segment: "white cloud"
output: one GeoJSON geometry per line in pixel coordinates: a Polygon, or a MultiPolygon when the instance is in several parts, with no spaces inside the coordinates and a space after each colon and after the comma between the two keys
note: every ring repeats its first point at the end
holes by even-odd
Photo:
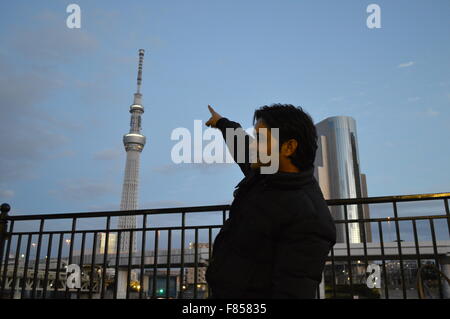
{"type": "Polygon", "coordinates": [[[218,169],[224,168],[228,168],[233,165],[236,165],[233,163],[209,163],[211,164],[205,163],[185,163],[175,164],[171,163],[173,164],[168,164],[156,166],[152,168],[152,171],[163,174],[172,174],[177,173],[183,171],[190,170],[194,169],[200,172],[209,173],[216,173],[218,169]]]}
{"type": "Polygon", "coordinates": [[[331,102],[336,102],[343,101],[344,99],[344,97],[340,96],[342,97],[333,97],[328,100],[331,102]]]}
{"type": "Polygon", "coordinates": [[[410,62],[403,63],[398,65],[398,68],[402,68],[409,67],[415,64],[415,62],[413,61],[408,61],[410,62]]]}
{"type": "Polygon", "coordinates": [[[0,190],[0,198],[11,198],[15,195],[14,191],[10,190],[6,190],[7,189],[3,190],[0,190]]]}
{"type": "Polygon", "coordinates": [[[76,155],[75,151],[68,149],[70,150],[65,150],[55,154],[48,157],[48,159],[57,159],[69,157],[72,157],[76,155]]]}
{"type": "Polygon", "coordinates": [[[97,160],[114,160],[119,158],[122,153],[116,149],[104,149],[106,150],[102,150],[94,154],[94,159],[97,160]]]}
{"type": "Polygon", "coordinates": [[[408,102],[416,102],[420,100],[420,97],[409,97],[408,100],[408,102]]]}
{"type": "Polygon", "coordinates": [[[49,190],[49,194],[52,195],[70,200],[77,201],[89,201],[96,200],[106,195],[116,195],[118,191],[117,185],[114,184],[107,181],[96,181],[85,178],[81,178],[79,179],[74,179],[61,181],[58,189],[49,190]]]}
{"type": "Polygon", "coordinates": [[[431,108],[427,108],[426,112],[424,113],[427,115],[431,117],[432,117],[436,116],[440,114],[439,112],[431,108]]]}

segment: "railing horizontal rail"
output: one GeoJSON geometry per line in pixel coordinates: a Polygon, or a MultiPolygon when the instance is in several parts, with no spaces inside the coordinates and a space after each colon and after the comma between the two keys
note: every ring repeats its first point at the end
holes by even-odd
{"type": "Polygon", "coordinates": [[[357,219],[339,220],[335,220],[336,223],[352,223],[365,222],[367,223],[372,222],[376,222],[380,221],[381,222],[386,221],[384,222],[401,221],[423,220],[436,219],[444,219],[449,218],[445,215],[427,215],[423,216],[417,216],[395,217],[391,217],[375,218],[357,219]]]}
{"type": "Polygon", "coordinates": [[[450,193],[446,192],[447,193],[435,193],[425,194],[403,195],[372,197],[351,198],[347,199],[332,199],[326,201],[329,206],[340,205],[363,204],[385,203],[400,202],[408,202],[415,201],[432,200],[450,198],[450,193]]]}
{"type": "MultiPolygon", "coordinates": [[[[99,217],[116,217],[132,215],[140,215],[149,214],[153,215],[158,214],[183,213],[216,212],[230,209],[231,205],[212,205],[210,206],[196,206],[167,208],[145,209],[122,211],[112,211],[90,212],[65,213],[45,214],[39,214],[8,216],[5,218],[8,220],[29,220],[52,219],[90,218],[99,217]]],[[[433,194],[427,194],[405,195],[361,198],[337,199],[330,199],[326,201],[329,206],[343,205],[364,204],[386,203],[431,200],[450,198],[450,193],[437,193],[433,194]]]]}
{"type": "Polygon", "coordinates": [[[183,207],[169,208],[145,209],[122,211],[113,211],[91,212],[64,213],[32,215],[25,215],[7,216],[7,220],[28,220],[51,219],[61,219],[84,218],[116,217],[135,215],[143,215],[148,214],[152,215],[161,214],[171,214],[192,213],[209,212],[213,213],[218,211],[229,210],[231,205],[213,205],[211,206],[205,206],[183,207]]]}
{"type": "MultiPolygon", "coordinates": [[[[335,223],[342,223],[346,224],[350,223],[367,222],[391,222],[396,220],[401,221],[423,220],[436,219],[447,219],[447,216],[443,215],[431,215],[427,216],[422,216],[396,217],[379,218],[359,219],[339,220],[335,220],[335,223]]],[[[144,228],[141,227],[133,228],[133,232],[152,231],[187,230],[218,228],[223,226],[220,224],[213,225],[185,226],[148,227],[144,228]]],[[[95,229],[79,230],[72,231],[68,229],[63,231],[21,231],[8,233],[11,235],[37,235],[41,234],[45,235],[54,234],[69,234],[73,233],[78,234],[100,232],[106,232],[106,229],[100,228],[95,229]]],[[[130,228],[109,228],[108,233],[121,231],[122,232],[130,231],[130,228]]]]}
{"type": "MultiPolygon", "coordinates": [[[[191,230],[200,229],[219,228],[223,225],[218,224],[216,225],[212,225],[190,226],[177,226],[163,227],[137,228],[133,228],[133,232],[152,231],[158,231],[181,230],[191,230]]],[[[50,234],[71,234],[73,230],[67,230],[63,231],[49,231],[37,232],[39,231],[29,232],[24,231],[22,232],[13,232],[9,235],[14,235],[25,234],[29,235],[50,234]]],[[[100,229],[78,230],[73,231],[73,233],[87,233],[102,232],[106,232],[106,229],[100,229]]],[[[112,228],[108,230],[108,233],[121,232],[130,232],[130,228],[112,228]]]]}

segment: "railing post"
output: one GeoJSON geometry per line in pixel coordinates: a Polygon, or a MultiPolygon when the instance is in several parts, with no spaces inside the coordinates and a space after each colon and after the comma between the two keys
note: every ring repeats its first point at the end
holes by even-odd
{"type": "Polygon", "coordinates": [[[8,239],[9,235],[7,231],[7,227],[8,223],[7,219],[8,213],[10,210],[10,205],[6,203],[3,203],[0,208],[1,213],[0,214],[0,270],[3,262],[3,258],[5,243],[6,239],[8,239]]]}
{"type": "Polygon", "coordinates": [[[446,299],[450,299],[450,281],[445,278],[444,276],[445,276],[450,279],[450,253],[447,253],[447,254],[441,257],[440,263],[442,271],[443,277],[443,290],[444,296],[442,296],[446,299]]]}

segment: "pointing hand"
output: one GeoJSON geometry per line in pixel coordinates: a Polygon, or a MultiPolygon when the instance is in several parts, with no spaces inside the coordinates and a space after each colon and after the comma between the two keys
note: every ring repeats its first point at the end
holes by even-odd
{"type": "Polygon", "coordinates": [[[208,108],[211,114],[211,118],[205,123],[205,125],[211,127],[216,128],[216,124],[218,120],[222,118],[222,116],[215,111],[209,104],[208,107],[208,108]]]}

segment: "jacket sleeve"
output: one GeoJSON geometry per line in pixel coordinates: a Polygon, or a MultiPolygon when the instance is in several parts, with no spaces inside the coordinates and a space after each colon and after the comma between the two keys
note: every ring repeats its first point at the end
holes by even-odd
{"type": "Polygon", "coordinates": [[[234,160],[239,166],[241,170],[246,177],[251,171],[251,165],[249,155],[249,145],[254,138],[248,134],[244,131],[239,123],[231,121],[227,118],[223,117],[217,121],[216,126],[221,132],[223,137],[232,156],[234,160]],[[238,138],[244,138],[244,152],[238,153],[238,138]],[[237,134],[233,134],[233,130],[228,131],[232,134],[232,138],[227,139],[227,129],[234,129],[237,134]]]}
{"type": "Polygon", "coordinates": [[[321,226],[318,219],[312,218],[306,221],[298,218],[283,229],[275,245],[275,255],[273,267],[272,284],[272,298],[279,298],[288,299],[292,298],[311,299],[315,298],[318,286],[322,278],[322,274],[329,251],[333,244],[327,237],[321,234],[321,226]]]}

